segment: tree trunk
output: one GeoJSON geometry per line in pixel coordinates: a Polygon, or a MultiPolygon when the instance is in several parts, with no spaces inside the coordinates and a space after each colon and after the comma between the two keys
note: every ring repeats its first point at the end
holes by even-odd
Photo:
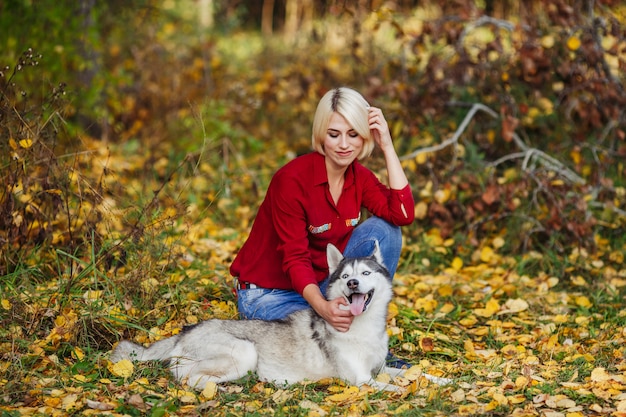
{"type": "Polygon", "coordinates": [[[262,19],[261,26],[262,34],[268,36],[273,33],[273,17],[275,0],[264,0],[262,8],[262,19]]]}
{"type": "Polygon", "coordinates": [[[298,29],[298,24],[300,0],[286,0],[286,9],[285,24],[284,33],[287,40],[293,40],[295,36],[298,29]]]}
{"type": "Polygon", "coordinates": [[[213,4],[213,0],[199,0],[199,14],[200,24],[202,28],[207,29],[211,29],[214,24],[214,15],[213,13],[214,9],[213,4]]]}

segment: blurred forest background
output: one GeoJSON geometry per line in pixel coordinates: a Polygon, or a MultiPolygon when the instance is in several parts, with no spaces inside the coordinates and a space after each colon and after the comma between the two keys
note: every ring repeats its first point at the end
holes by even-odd
{"type": "Polygon", "coordinates": [[[94,1],[63,2],[45,1],[6,1],[0,6],[2,81],[1,145],[3,190],[0,196],[3,253],[0,272],[13,272],[31,248],[38,250],[51,243],[73,254],[86,240],[104,241],[114,233],[134,234],[147,215],[176,208],[178,217],[192,206],[226,226],[248,225],[272,172],[290,157],[308,151],[312,113],[319,97],[329,88],[344,84],[362,91],[368,100],[384,108],[416,194],[418,222],[409,236],[416,239],[428,230],[444,239],[454,238],[461,252],[480,246],[481,236],[502,236],[508,254],[546,247],[560,253],[570,244],[594,250],[596,235],[620,238],[624,214],[625,101],[624,80],[625,59],[624,6],[615,1],[453,1],[449,2],[269,0],[261,1],[94,1]],[[182,195],[167,195],[167,183],[190,180],[182,195]],[[125,181],[133,182],[138,199],[123,201],[125,181]],[[147,192],[146,175],[161,185],[158,193],[147,192]],[[124,165],[110,158],[106,150],[124,153],[124,165]],[[83,180],[89,184],[79,195],[74,187],[83,180]],[[90,160],[90,175],[77,165],[90,160]],[[112,217],[108,203],[123,211],[112,217]]]}
{"type": "MultiPolygon", "coordinates": [[[[26,394],[32,386],[22,372],[51,372],[46,363],[25,360],[44,351],[69,362],[76,360],[76,349],[105,351],[122,336],[134,335],[133,330],[193,323],[183,311],[192,311],[197,319],[234,313],[227,269],[246,236],[273,172],[294,156],[310,151],[311,120],[318,100],[329,88],[345,85],[360,90],[371,103],[383,108],[415,195],[416,223],[404,229],[406,242],[399,274],[433,274],[482,265],[501,265],[527,275],[598,284],[625,278],[626,222],[626,4],[617,0],[455,0],[451,1],[367,0],[76,0],[2,0],[0,4],[0,295],[1,370],[6,370],[4,403],[38,401],[26,394]],[[222,300],[228,308],[205,300],[222,300]]],[[[364,163],[385,178],[381,155],[377,153],[364,163]]],[[[423,313],[426,305],[407,300],[406,305],[423,313]]],[[[433,298],[450,296],[449,288],[433,298]]],[[[482,292],[469,304],[473,309],[482,292]]]]}

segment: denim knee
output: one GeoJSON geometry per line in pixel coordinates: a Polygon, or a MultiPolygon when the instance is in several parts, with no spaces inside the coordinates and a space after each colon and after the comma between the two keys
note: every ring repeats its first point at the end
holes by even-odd
{"type": "Polygon", "coordinates": [[[383,263],[392,277],[395,273],[400,255],[402,243],[402,236],[400,228],[378,217],[371,217],[356,228],[351,237],[345,249],[345,256],[358,257],[372,255],[375,245],[374,241],[378,241],[383,259],[383,263]]]}

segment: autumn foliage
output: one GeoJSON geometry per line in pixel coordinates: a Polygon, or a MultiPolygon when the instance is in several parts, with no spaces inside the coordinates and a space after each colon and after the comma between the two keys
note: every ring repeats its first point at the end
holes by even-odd
{"type": "MultiPolygon", "coordinates": [[[[626,88],[626,8],[616,2],[598,1],[589,10],[571,6],[567,1],[530,1],[517,13],[488,14],[470,1],[415,6],[379,4],[373,9],[330,6],[309,26],[288,39],[230,27],[235,10],[243,23],[253,19],[254,12],[223,5],[223,25],[199,34],[193,12],[166,2],[152,2],[132,13],[122,6],[99,9],[99,38],[82,45],[97,55],[98,69],[88,77],[77,56],[45,54],[46,42],[0,53],[0,404],[3,415],[124,414],[337,415],[626,415],[626,381],[624,299],[626,238],[626,88]],[[228,266],[247,235],[272,173],[287,160],[309,150],[311,117],[322,92],[337,85],[353,86],[384,111],[414,192],[416,223],[404,229],[405,243],[388,320],[392,352],[416,365],[405,379],[394,381],[406,388],[404,394],[381,394],[331,381],[282,388],[248,379],[195,393],[177,383],[159,365],[110,364],[106,353],[122,336],[144,344],[175,333],[183,326],[213,317],[237,318],[228,266]],[[419,376],[422,371],[454,378],[452,386],[437,387],[419,376]]],[[[379,153],[366,164],[385,177],[379,153]]]]}

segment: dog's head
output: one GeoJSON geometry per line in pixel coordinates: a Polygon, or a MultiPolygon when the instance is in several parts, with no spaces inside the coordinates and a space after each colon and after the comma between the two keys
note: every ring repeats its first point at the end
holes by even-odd
{"type": "Polygon", "coordinates": [[[377,241],[376,240],[373,254],[367,257],[345,258],[334,245],[329,244],[327,248],[327,258],[330,276],[327,294],[328,299],[343,297],[347,299],[350,304],[350,310],[354,316],[358,316],[368,309],[374,302],[386,310],[392,296],[391,279],[387,270],[382,263],[382,255],[377,241]]]}

